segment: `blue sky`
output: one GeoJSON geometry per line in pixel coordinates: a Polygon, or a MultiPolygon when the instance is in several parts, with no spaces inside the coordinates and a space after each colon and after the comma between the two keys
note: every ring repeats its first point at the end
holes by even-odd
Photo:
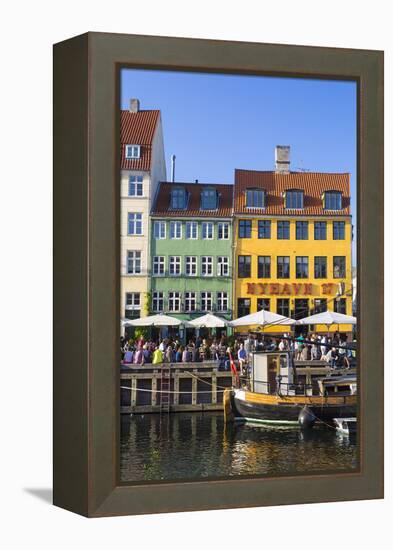
{"type": "Polygon", "coordinates": [[[235,168],[258,170],[274,170],[274,148],[278,144],[291,146],[291,169],[329,172],[349,172],[351,180],[351,198],[353,221],[356,224],[356,83],[349,82],[291,78],[229,75],[123,69],[121,75],[121,108],[127,109],[131,97],[140,99],[142,109],[161,109],[168,180],[170,176],[170,156],[176,154],[176,181],[193,181],[197,179],[202,183],[233,183],[235,168]]]}

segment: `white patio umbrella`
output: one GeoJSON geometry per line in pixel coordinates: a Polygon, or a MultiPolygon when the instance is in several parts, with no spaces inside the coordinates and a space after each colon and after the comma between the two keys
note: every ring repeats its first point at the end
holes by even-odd
{"type": "Polygon", "coordinates": [[[335,324],[339,325],[344,324],[356,325],[357,323],[356,317],[351,316],[330,311],[323,312],[306,317],[297,321],[298,324],[323,324],[329,326],[335,324]]]}
{"type": "Polygon", "coordinates": [[[203,327],[212,328],[226,327],[229,323],[228,321],[220,317],[214,315],[210,313],[204,315],[193,320],[188,322],[188,325],[197,328],[203,327]]]}
{"type": "Polygon", "coordinates": [[[263,327],[267,325],[291,325],[296,323],[293,319],[271,312],[267,310],[260,310],[258,312],[244,316],[230,322],[230,326],[238,326],[255,325],[259,325],[263,327]]]}
{"type": "Polygon", "coordinates": [[[185,321],[178,319],[174,317],[163,314],[154,315],[128,320],[127,321],[124,326],[135,326],[139,327],[144,326],[155,326],[159,327],[168,326],[177,326],[185,323],[185,321]]]}

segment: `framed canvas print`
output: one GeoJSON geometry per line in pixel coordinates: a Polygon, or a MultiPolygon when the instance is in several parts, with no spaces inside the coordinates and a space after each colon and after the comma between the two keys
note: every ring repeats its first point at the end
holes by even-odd
{"type": "Polygon", "coordinates": [[[54,45],[54,504],[89,517],[377,498],[383,497],[383,53],[371,51],[94,33],[89,33],[54,45]]]}

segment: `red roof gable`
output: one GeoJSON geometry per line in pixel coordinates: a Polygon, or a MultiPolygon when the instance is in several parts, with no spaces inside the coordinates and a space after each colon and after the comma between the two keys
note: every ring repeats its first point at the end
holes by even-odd
{"type": "Polygon", "coordinates": [[[152,144],[156,128],[160,118],[160,110],[142,110],[135,112],[131,112],[126,110],[122,110],[120,116],[120,131],[121,153],[121,169],[132,170],[149,171],[151,167],[152,144]],[[131,145],[140,145],[140,159],[125,159],[125,145],[131,145]]]}
{"type": "Polygon", "coordinates": [[[321,195],[327,191],[338,191],[342,193],[342,210],[334,211],[334,215],[350,215],[350,185],[348,173],[291,172],[287,174],[282,174],[272,171],[256,171],[235,169],[234,214],[282,215],[325,215],[332,212],[324,210],[321,195]],[[266,208],[247,208],[245,202],[245,191],[249,188],[257,188],[266,190],[266,208]],[[285,209],[283,194],[288,189],[304,190],[304,209],[285,209]]]}

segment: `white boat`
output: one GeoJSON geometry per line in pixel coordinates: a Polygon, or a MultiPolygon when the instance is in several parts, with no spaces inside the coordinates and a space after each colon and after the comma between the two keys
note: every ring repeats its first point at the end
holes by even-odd
{"type": "Polygon", "coordinates": [[[348,435],[356,432],[357,422],[357,421],[356,417],[349,417],[347,418],[335,418],[333,419],[335,423],[336,427],[336,430],[341,433],[344,434],[348,435]]]}

